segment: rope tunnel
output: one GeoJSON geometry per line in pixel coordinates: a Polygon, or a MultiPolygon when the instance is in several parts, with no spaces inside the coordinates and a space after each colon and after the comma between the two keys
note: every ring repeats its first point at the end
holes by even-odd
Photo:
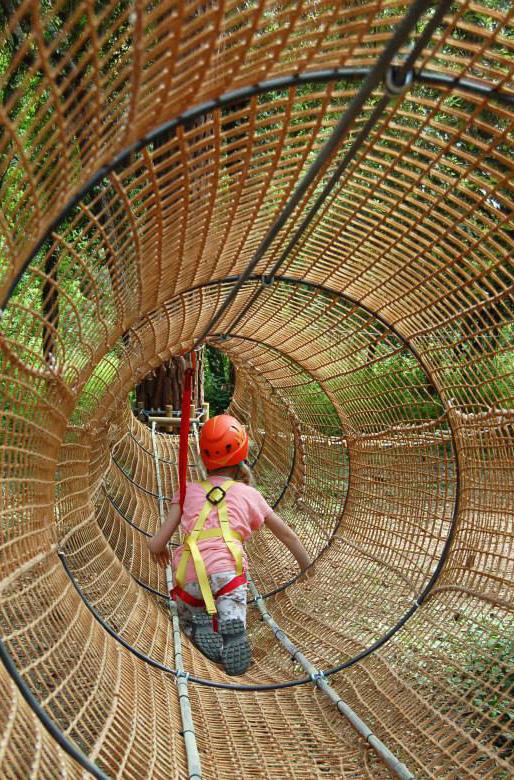
{"type": "MultiPolygon", "coordinates": [[[[505,779],[513,776],[513,473],[514,459],[513,248],[514,6],[501,0],[338,2],[334,0],[120,0],[10,0],[1,4],[0,265],[1,454],[0,619],[0,775],[7,780],[71,778],[332,778],[505,779]],[[248,543],[250,569],[257,592],[247,612],[255,662],[241,679],[228,677],[184,640],[181,679],[163,572],[151,562],[145,540],[159,527],[159,505],[177,490],[178,436],[151,433],[131,412],[127,395],[151,370],[205,342],[229,355],[237,380],[229,410],[248,426],[255,477],[265,498],[297,532],[314,562],[308,575],[298,576],[294,558],[265,530],[248,543]],[[179,682],[186,680],[202,775],[188,765],[179,682]],[[370,730],[363,735],[320,690],[327,683],[370,730]],[[375,737],[398,759],[396,767],[373,749],[375,737]],[[272,629],[257,606],[264,605],[280,630],[272,629]],[[292,654],[277,640],[283,635],[299,649],[292,654]],[[320,673],[305,673],[300,652],[320,673]]],[[[189,479],[202,476],[195,432],[189,438],[189,479]]]]}

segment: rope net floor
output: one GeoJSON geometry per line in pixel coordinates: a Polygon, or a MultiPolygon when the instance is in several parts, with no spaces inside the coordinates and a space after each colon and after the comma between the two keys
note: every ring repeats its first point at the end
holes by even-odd
{"type": "MultiPolygon", "coordinates": [[[[128,411],[127,392],[151,370],[203,338],[229,355],[238,375],[231,410],[249,425],[256,476],[264,495],[296,530],[315,561],[312,578],[297,578],[293,559],[265,531],[249,545],[251,573],[277,623],[319,669],[346,667],[330,676],[331,684],[418,779],[509,778],[513,773],[513,300],[513,246],[514,6],[502,0],[444,3],[204,0],[141,2],[11,0],[2,4],[0,169],[2,468],[0,617],[2,638],[0,776],[7,778],[80,778],[89,774],[45,726],[40,706],[57,728],[112,779],[188,777],[175,678],[120,644],[98,618],[140,653],[172,668],[175,662],[164,577],[149,560],[145,540],[159,525],[158,490],[151,433],[128,411]],[[414,73],[406,91],[387,95],[382,78],[369,82],[409,12],[418,15],[394,53],[391,79],[417,42],[414,73]],[[336,146],[323,152],[342,115],[349,118],[336,146]]],[[[205,778],[389,778],[390,772],[313,684],[267,690],[236,690],[189,684],[193,716],[205,778]]],[[[248,610],[255,662],[239,683],[259,688],[305,677],[252,608],[248,610]]],[[[175,437],[160,434],[157,447],[165,497],[177,489],[175,437]]],[[[234,684],[185,641],[184,667],[206,681],[234,684]]],[[[199,476],[195,435],[190,438],[190,477],[199,476]]]]}

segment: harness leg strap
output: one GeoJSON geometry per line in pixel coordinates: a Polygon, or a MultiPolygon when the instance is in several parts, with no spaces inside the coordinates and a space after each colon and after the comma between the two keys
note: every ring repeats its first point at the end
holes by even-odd
{"type": "MultiPolygon", "coordinates": [[[[205,608],[205,600],[193,596],[179,586],[176,586],[171,592],[171,597],[175,600],[178,598],[193,607],[201,607],[205,608]]],[[[227,594],[231,592],[240,586],[247,583],[246,572],[242,574],[234,577],[214,594],[214,599],[227,594]]]]}

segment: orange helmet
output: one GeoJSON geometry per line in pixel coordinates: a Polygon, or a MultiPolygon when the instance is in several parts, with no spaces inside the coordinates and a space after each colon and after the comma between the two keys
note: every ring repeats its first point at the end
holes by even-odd
{"type": "Polygon", "coordinates": [[[213,470],[227,466],[237,465],[247,457],[249,446],[248,434],[244,426],[235,418],[226,414],[222,414],[209,419],[202,428],[199,441],[201,457],[207,469],[213,470]]]}

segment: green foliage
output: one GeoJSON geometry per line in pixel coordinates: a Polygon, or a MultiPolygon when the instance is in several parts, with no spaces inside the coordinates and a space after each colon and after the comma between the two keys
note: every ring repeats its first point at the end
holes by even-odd
{"type": "Polygon", "coordinates": [[[210,410],[211,416],[222,413],[228,408],[234,389],[234,373],[232,365],[227,355],[215,348],[208,346],[206,348],[205,373],[205,383],[204,388],[205,400],[210,403],[210,410]]]}
{"type": "Polygon", "coordinates": [[[507,759],[514,755],[514,739],[512,735],[514,724],[514,709],[512,699],[512,692],[514,685],[514,674],[512,663],[514,656],[514,643],[508,634],[498,632],[494,626],[492,634],[489,629],[475,628],[467,633],[466,641],[462,643],[462,657],[460,669],[451,670],[449,677],[450,686],[457,690],[473,708],[473,712],[467,714],[466,718],[474,722],[479,730],[483,730],[487,721],[494,721],[494,725],[488,727],[494,736],[494,746],[499,748],[501,757],[507,759]]]}
{"type": "MultiPolygon", "coordinates": [[[[418,82],[402,101],[402,110],[393,116],[389,132],[381,132],[380,154],[368,155],[365,174],[377,183],[394,166],[394,182],[409,189],[429,158],[438,157],[416,189],[420,211],[432,197],[460,204],[465,215],[454,239],[471,247],[491,228],[491,219],[498,224],[508,215],[508,137],[498,139],[484,166],[471,166],[466,158],[476,159],[509,121],[493,103],[478,110],[474,98],[450,91],[430,117],[423,99],[442,98],[438,89],[418,82]],[[409,152],[398,166],[394,162],[399,141],[408,144],[409,152]]],[[[474,289],[483,309],[449,325],[446,344],[435,344],[437,381],[465,411],[480,411],[496,402],[502,406],[512,406],[513,328],[502,324],[512,319],[512,306],[489,303],[490,291],[483,280],[510,239],[509,227],[496,231],[486,253],[464,252],[448,278],[449,288],[458,283],[458,265],[475,278],[474,289]],[[494,329],[481,345],[476,334],[485,328],[494,329]]],[[[65,367],[65,379],[73,384],[116,320],[121,303],[115,300],[113,278],[124,304],[137,285],[136,258],[124,261],[123,268],[115,267],[101,237],[90,233],[87,220],[79,222],[75,213],[58,230],[69,246],[57,245],[58,323],[53,353],[58,365],[65,367]]],[[[323,121],[318,124],[320,103],[326,98],[326,84],[297,84],[292,98],[289,89],[276,89],[255,98],[259,109],[253,132],[253,156],[267,165],[270,147],[288,126],[280,163],[286,168],[293,161],[305,171],[360,83],[352,78],[335,83],[323,121]],[[299,149],[308,151],[300,164],[299,149]]],[[[45,76],[37,64],[35,41],[29,36],[31,19],[23,17],[0,47],[1,101],[8,107],[9,120],[16,122],[24,156],[39,168],[39,176],[52,176],[58,161],[50,150],[41,160],[46,135],[55,123],[45,76]],[[28,41],[27,53],[17,61],[14,54],[28,41]]],[[[362,369],[330,387],[352,414],[357,416],[372,397],[377,429],[403,420],[415,422],[439,417],[443,409],[418,363],[408,355],[367,365],[363,354],[362,369]]],[[[45,41],[53,43],[49,64],[60,72],[62,95],[72,108],[83,100],[87,71],[87,49],[73,48],[89,22],[76,0],[66,0],[57,6],[49,0],[42,0],[40,8],[45,41]]],[[[1,324],[8,338],[19,345],[18,356],[30,366],[46,368],[42,354],[44,261],[42,251],[17,289],[1,324]]],[[[103,55],[110,52],[103,64],[102,76],[109,101],[115,103],[124,90],[116,83],[131,57],[132,45],[128,0],[122,0],[103,14],[104,3],[96,4],[103,55]]],[[[441,53],[469,58],[469,45],[477,44],[497,26],[496,16],[486,9],[506,14],[510,6],[507,0],[484,0],[482,5],[464,9],[464,25],[456,26],[441,53]]],[[[4,217],[10,228],[23,231],[28,194],[20,152],[9,143],[5,150],[6,166],[2,176],[4,217]]],[[[208,347],[205,374],[205,393],[214,414],[226,409],[233,391],[233,372],[227,356],[208,347]]],[[[249,127],[245,102],[222,109],[224,130],[221,152],[232,165],[235,143],[245,148],[249,127]]],[[[311,408],[313,424],[337,433],[337,416],[325,395],[316,387],[300,400],[311,408]]],[[[109,204],[117,198],[106,181],[84,201],[96,216],[111,219],[109,204]]],[[[278,34],[287,13],[280,6],[265,8],[260,35],[278,34]]],[[[287,177],[279,175],[268,181],[267,209],[282,201],[289,185],[287,177]]],[[[72,178],[80,176],[81,150],[87,134],[71,138],[67,156],[72,178]]],[[[388,19],[398,14],[395,6],[385,6],[377,15],[377,23],[364,45],[376,52],[375,34],[382,34],[388,19]]],[[[501,269],[495,270],[498,288],[510,284],[513,269],[504,251],[501,269]]],[[[511,51],[505,43],[514,31],[506,24],[494,47],[497,55],[507,59],[511,51]]],[[[115,249],[130,228],[120,209],[116,229],[109,237],[115,249]]],[[[376,197],[367,203],[367,208],[386,217],[389,206],[377,186],[376,197]]],[[[342,155],[379,96],[375,93],[341,148],[342,155]]],[[[314,3],[306,13],[314,30],[320,11],[314,3]]],[[[145,207],[134,186],[130,193],[133,209],[145,207]]],[[[400,221],[410,218],[400,201],[394,217],[400,221]]],[[[0,237],[0,271],[8,267],[0,237]]],[[[226,170],[220,180],[226,189],[233,175],[226,170]]],[[[301,258],[290,265],[290,272],[302,272],[301,258]]],[[[333,225],[323,217],[320,224],[329,234],[333,225]]],[[[136,173],[131,169],[125,172],[124,187],[136,173]]],[[[292,42],[289,55],[294,62],[299,54],[292,42]]],[[[418,32],[426,22],[425,16],[418,24],[418,32]]],[[[325,184],[321,177],[316,192],[325,184]]]]}
{"type": "Polygon", "coordinates": [[[114,381],[118,375],[118,368],[121,358],[121,354],[117,354],[120,350],[114,350],[110,351],[94,368],[91,375],[85,383],[71,419],[72,424],[80,424],[96,408],[105,392],[114,381]]]}
{"type": "Polygon", "coordinates": [[[508,637],[493,634],[486,639],[482,646],[474,647],[473,653],[467,656],[465,671],[469,676],[464,673],[453,675],[452,682],[458,684],[461,690],[466,692],[466,697],[471,699],[473,706],[491,718],[505,724],[514,723],[514,707],[509,695],[510,690],[514,685],[514,671],[511,664],[514,654],[514,642],[508,637]],[[478,687],[476,678],[480,678],[480,684],[478,687]]]}
{"type": "Polygon", "coordinates": [[[509,759],[514,753],[514,742],[512,728],[514,721],[512,694],[514,683],[514,674],[512,663],[514,656],[514,642],[512,638],[511,622],[499,613],[482,616],[481,623],[477,622],[476,617],[463,611],[454,614],[454,619],[460,628],[454,631],[440,632],[427,637],[421,646],[418,638],[407,632],[398,634],[398,640],[407,656],[404,660],[406,673],[412,673],[418,690],[431,702],[441,689],[445,690],[445,701],[438,703],[438,708],[452,719],[458,718],[469,729],[473,729],[478,740],[492,741],[502,758],[509,759]],[[434,681],[439,673],[445,686],[434,685],[434,681]]]}

